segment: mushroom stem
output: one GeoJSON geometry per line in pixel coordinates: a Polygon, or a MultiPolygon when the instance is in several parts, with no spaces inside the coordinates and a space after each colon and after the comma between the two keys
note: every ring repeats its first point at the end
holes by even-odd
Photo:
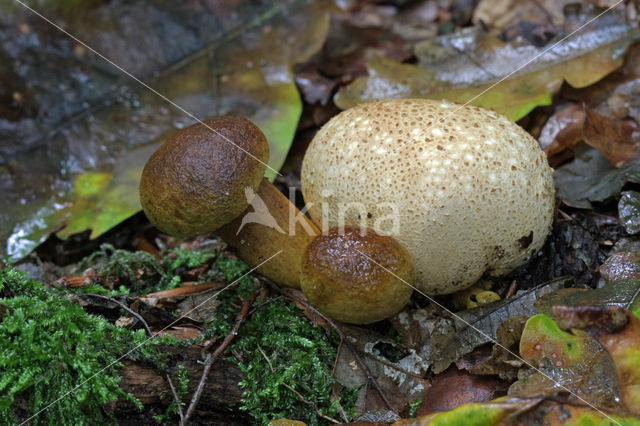
{"type": "Polygon", "coordinates": [[[231,222],[219,228],[216,232],[226,243],[235,248],[239,257],[252,267],[258,265],[282,249],[282,253],[258,268],[257,271],[280,284],[292,288],[301,288],[299,279],[304,251],[308,245],[321,231],[272,184],[268,180],[263,179],[251,204],[244,212],[231,222]]]}

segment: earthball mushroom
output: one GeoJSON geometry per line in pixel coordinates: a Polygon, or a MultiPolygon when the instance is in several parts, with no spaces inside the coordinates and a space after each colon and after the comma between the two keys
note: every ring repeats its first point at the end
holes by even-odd
{"type": "Polygon", "coordinates": [[[405,246],[414,259],[417,274],[416,287],[428,295],[447,294],[469,287],[486,272],[495,275],[505,274],[530,259],[542,246],[551,228],[554,205],[554,187],[551,169],[537,141],[511,120],[493,111],[477,107],[424,99],[399,99],[366,103],[341,112],[322,127],[311,142],[303,161],[301,176],[303,194],[311,216],[323,229],[344,224],[370,227],[393,236],[405,246]]]}

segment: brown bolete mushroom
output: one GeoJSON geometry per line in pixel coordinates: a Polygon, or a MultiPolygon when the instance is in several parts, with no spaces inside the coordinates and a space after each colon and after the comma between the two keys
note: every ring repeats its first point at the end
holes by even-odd
{"type": "Polygon", "coordinates": [[[551,169],[536,140],[511,120],[488,109],[424,99],[398,99],[361,104],[334,117],[319,130],[307,150],[302,167],[302,189],[312,217],[316,222],[335,226],[343,224],[373,227],[393,236],[404,245],[413,257],[417,273],[416,287],[430,295],[451,293],[470,286],[486,272],[495,275],[504,274],[527,261],[542,246],[551,227],[554,204],[554,187],[551,169]]]}
{"type": "Polygon", "coordinates": [[[330,317],[345,322],[357,324],[366,324],[382,320],[399,312],[407,302],[412,294],[415,277],[415,270],[412,258],[405,248],[392,237],[380,235],[371,230],[357,227],[331,228],[315,238],[306,249],[303,259],[300,279],[301,287],[311,304],[330,317]]]}
{"type": "Polygon", "coordinates": [[[282,193],[263,177],[269,155],[268,143],[260,129],[247,119],[236,116],[223,116],[209,119],[186,128],[167,140],[150,158],[145,165],[140,182],[140,200],[146,215],[153,224],[165,233],[181,237],[191,237],[216,231],[223,239],[236,248],[240,257],[251,266],[257,266],[281,250],[280,254],[261,266],[258,271],[282,285],[299,288],[299,274],[302,252],[318,231],[289,201],[282,193]],[[264,208],[260,213],[267,216],[250,218],[253,209],[249,205],[255,195],[264,208]]]}

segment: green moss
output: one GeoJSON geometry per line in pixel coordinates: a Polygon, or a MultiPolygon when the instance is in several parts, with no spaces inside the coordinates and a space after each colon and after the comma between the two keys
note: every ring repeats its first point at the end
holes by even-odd
{"type": "Polygon", "coordinates": [[[160,340],[154,340],[138,348],[146,338],[143,330],[133,331],[114,326],[103,318],[88,314],[60,292],[46,288],[38,282],[27,279],[24,273],[12,268],[0,270],[1,305],[0,341],[0,424],[16,423],[16,416],[36,416],[31,424],[94,424],[107,420],[102,407],[107,403],[119,398],[135,399],[120,389],[118,370],[122,366],[117,357],[136,347],[129,357],[135,359],[154,359],[158,356],[153,345],[160,340]],[[28,401],[26,412],[20,410],[18,400],[28,401]]]}
{"type": "MultiPolygon", "coordinates": [[[[229,260],[225,255],[218,255],[211,250],[186,250],[176,249],[170,250],[160,263],[151,253],[143,251],[132,252],[121,249],[115,249],[111,244],[103,244],[100,249],[85,259],[82,265],[83,268],[94,267],[99,275],[105,280],[120,285],[120,289],[115,293],[120,294],[126,294],[128,288],[138,293],[146,293],[176,288],[181,284],[182,280],[179,274],[183,269],[192,269],[200,267],[212,259],[216,258],[215,264],[221,267],[214,267],[213,271],[219,274],[223,269],[226,276],[226,269],[223,263],[229,260]]],[[[201,278],[204,280],[211,276],[206,274],[201,278]]],[[[104,294],[104,290],[98,290],[98,294],[104,294]]]]}
{"type": "Polygon", "coordinates": [[[304,402],[289,387],[295,390],[307,400],[315,403],[318,411],[324,415],[337,418],[340,404],[348,412],[354,406],[357,390],[343,391],[340,399],[332,401],[330,397],[332,386],[336,383],[331,370],[336,358],[336,349],[339,342],[337,336],[321,328],[310,325],[305,316],[292,304],[282,300],[276,300],[258,310],[254,319],[243,327],[242,333],[244,337],[233,346],[242,354],[243,362],[237,364],[247,377],[241,384],[244,389],[243,410],[248,411],[255,419],[263,424],[278,418],[299,419],[311,425],[324,423],[313,406],[304,402]]]}

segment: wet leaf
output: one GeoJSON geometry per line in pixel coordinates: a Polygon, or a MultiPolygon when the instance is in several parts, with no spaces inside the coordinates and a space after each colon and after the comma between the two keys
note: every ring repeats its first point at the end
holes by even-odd
{"type": "Polygon", "coordinates": [[[640,254],[632,252],[619,252],[612,255],[600,266],[599,271],[602,278],[609,284],[615,284],[616,281],[625,280],[640,280],[640,254]]]}
{"type": "Polygon", "coordinates": [[[612,409],[617,407],[620,394],[620,387],[613,360],[610,355],[594,338],[587,334],[571,334],[561,330],[553,319],[543,314],[538,314],[528,319],[520,341],[520,356],[538,370],[514,383],[509,390],[510,395],[524,397],[539,395],[553,395],[564,392],[568,389],[577,396],[602,409],[612,409]]]}
{"type": "Polygon", "coordinates": [[[535,399],[509,398],[503,397],[487,403],[472,403],[463,405],[453,410],[445,412],[431,414],[414,419],[407,419],[394,423],[394,426],[415,426],[438,425],[496,425],[508,419],[514,414],[518,412],[523,411],[538,404],[541,399],[535,399]]]}
{"type": "Polygon", "coordinates": [[[549,282],[532,289],[519,291],[513,297],[457,313],[454,318],[444,318],[425,309],[401,312],[392,321],[403,338],[403,342],[410,349],[414,350],[423,362],[422,368],[430,367],[432,372],[437,374],[445,370],[459,358],[480,346],[493,341],[497,338],[497,331],[502,323],[515,316],[522,316],[529,317],[535,313],[534,302],[539,298],[548,293],[553,292],[564,286],[565,280],[561,279],[549,282]]]}
{"type": "Polygon", "coordinates": [[[388,398],[394,398],[393,407],[400,410],[404,407],[408,406],[408,402],[417,399],[429,385],[429,381],[422,378],[426,372],[425,363],[417,353],[408,351],[392,339],[369,330],[353,326],[342,326],[350,345],[341,344],[335,366],[336,380],[345,387],[350,388],[366,385],[365,391],[360,393],[360,398],[357,404],[359,413],[375,409],[387,409],[386,405],[377,392],[368,382],[366,374],[361,367],[350,348],[354,348],[377,380],[388,398]]]}
{"type": "Polygon", "coordinates": [[[630,413],[640,416],[640,319],[624,308],[613,306],[601,306],[594,309],[587,309],[580,307],[572,307],[554,310],[555,315],[568,327],[578,327],[584,329],[588,329],[590,333],[596,336],[601,344],[608,352],[614,361],[621,392],[621,402],[625,409],[630,413]]]}
{"type": "Polygon", "coordinates": [[[614,168],[608,160],[596,149],[588,148],[583,144],[579,144],[576,150],[576,158],[571,162],[556,169],[554,176],[557,190],[557,196],[570,206],[582,208],[593,208],[592,202],[603,202],[617,196],[626,182],[640,183],[640,164],[634,163],[626,165],[620,168],[614,168]]]}
{"type": "Polygon", "coordinates": [[[565,150],[573,147],[579,142],[583,140],[583,130],[585,115],[584,109],[581,105],[575,104],[571,104],[563,108],[558,109],[545,123],[538,138],[542,149],[546,152],[551,161],[555,155],[565,150]]]}
{"type": "Polygon", "coordinates": [[[580,306],[602,306],[613,305],[623,307],[635,312],[640,312],[640,280],[634,279],[619,279],[601,288],[590,290],[572,288],[562,289],[554,293],[548,294],[539,299],[535,304],[536,309],[541,313],[551,316],[553,315],[553,308],[555,305],[580,306]]]}
{"type": "MultiPolygon", "coordinates": [[[[90,227],[94,237],[140,209],[137,193],[137,181],[141,168],[150,152],[170,134],[193,123],[193,119],[128,78],[81,45],[74,42],[25,9],[14,5],[4,9],[0,16],[0,77],[13,75],[11,91],[20,102],[13,110],[1,109],[0,185],[6,207],[0,213],[0,254],[8,254],[15,259],[24,256],[50,232],[66,225],[61,237],[90,227]]],[[[306,60],[321,47],[328,29],[328,7],[322,2],[293,1],[261,2],[158,3],[145,1],[122,4],[83,1],[82,12],[66,13],[48,3],[42,5],[42,12],[54,20],[63,20],[66,29],[200,119],[230,113],[247,116],[265,131],[271,147],[270,165],[277,170],[283,162],[295,132],[302,107],[292,71],[293,64],[306,60]]]]}
{"type": "Polygon", "coordinates": [[[519,345],[520,339],[527,317],[523,316],[514,316],[503,322],[498,328],[496,334],[497,343],[492,346],[490,354],[478,359],[474,357],[475,351],[456,362],[457,368],[464,368],[473,374],[482,375],[496,375],[505,380],[514,380],[517,376],[518,370],[522,366],[522,362],[511,354],[519,354],[519,345]]]}
{"type": "Polygon", "coordinates": [[[463,29],[449,36],[442,36],[416,45],[414,49],[419,65],[403,64],[374,54],[368,63],[369,76],[358,78],[352,83],[338,92],[335,101],[338,106],[345,109],[362,102],[378,99],[409,97],[418,97],[449,100],[491,108],[516,120],[523,117],[536,106],[550,104],[552,95],[558,90],[564,80],[575,87],[584,87],[597,81],[623,64],[623,53],[637,34],[618,11],[612,11],[592,27],[574,35],[570,43],[560,45],[552,51],[543,53],[541,48],[516,40],[506,43],[475,28],[463,29]],[[534,57],[536,61],[513,75],[509,74],[534,57]],[[486,93],[482,93],[498,81],[502,81],[486,93]]]}
{"type": "Polygon", "coordinates": [[[618,415],[595,411],[588,407],[559,402],[538,397],[531,398],[503,397],[487,403],[478,403],[466,404],[447,412],[431,414],[414,419],[407,419],[394,423],[394,426],[424,426],[461,425],[499,425],[503,426],[512,425],[536,425],[540,424],[556,426],[563,426],[609,425],[614,424],[624,426],[635,426],[639,423],[637,417],[623,414],[618,415]]]}
{"type": "Polygon", "coordinates": [[[626,231],[630,234],[637,234],[640,230],[640,193],[635,191],[626,191],[621,193],[621,196],[618,205],[619,216],[621,224],[624,225],[626,231]]]}
{"type": "Polygon", "coordinates": [[[507,387],[506,383],[494,377],[472,375],[467,372],[458,370],[454,368],[451,368],[445,372],[436,376],[432,381],[431,387],[426,390],[422,396],[423,402],[417,413],[420,417],[432,413],[450,410],[467,403],[480,402],[487,402],[506,392],[507,387]]]}

